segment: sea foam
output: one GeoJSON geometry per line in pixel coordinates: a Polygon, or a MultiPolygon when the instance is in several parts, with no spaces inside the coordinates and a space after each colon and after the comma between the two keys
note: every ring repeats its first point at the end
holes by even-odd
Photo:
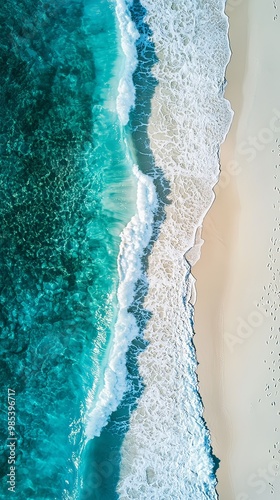
{"type": "MultiPolygon", "coordinates": [[[[128,312],[128,307],[133,303],[135,283],[141,275],[141,264],[140,260],[144,249],[148,243],[151,236],[154,211],[157,203],[154,185],[152,179],[140,172],[137,166],[133,164],[132,157],[123,131],[123,136],[128,164],[130,164],[137,183],[137,212],[120,234],[121,241],[118,259],[118,267],[119,283],[117,295],[118,306],[117,304],[118,313],[107,358],[108,362],[104,375],[104,380],[98,382],[99,391],[96,383],[94,388],[87,398],[86,433],[87,440],[100,435],[102,429],[106,424],[111,413],[116,410],[127,388],[126,379],[126,360],[125,355],[132,340],[137,336],[138,330],[134,316],[128,312]]],[[[122,71],[120,77],[116,99],[116,108],[121,128],[127,124],[129,117],[129,113],[135,102],[135,90],[132,78],[138,62],[137,53],[135,43],[139,35],[135,25],[131,18],[129,9],[130,1],[117,0],[115,10],[120,32],[120,38],[122,55],[121,59],[122,71]]]]}
{"type": "Polygon", "coordinates": [[[119,284],[117,296],[118,300],[118,315],[114,330],[113,338],[109,356],[109,362],[105,372],[104,383],[96,401],[92,402],[94,408],[89,412],[86,433],[88,439],[99,436],[102,429],[106,424],[111,413],[116,410],[127,388],[126,377],[127,373],[125,355],[132,340],[137,336],[138,330],[134,316],[128,312],[128,307],[133,303],[136,282],[141,276],[142,272],[141,259],[142,254],[150,239],[152,233],[153,215],[157,205],[157,199],[154,185],[152,179],[140,172],[136,165],[133,165],[133,172],[137,179],[137,212],[121,233],[121,242],[118,260],[119,284]]]}
{"type": "Polygon", "coordinates": [[[148,130],[156,166],[161,169],[171,188],[171,204],[166,207],[166,219],[149,258],[147,275],[149,288],[144,305],[152,314],[145,332],[149,345],[139,357],[139,370],[145,385],[145,389],[131,418],[130,427],[123,443],[121,476],[117,491],[121,499],[161,500],[167,498],[197,500],[217,498],[215,489],[216,481],[209,433],[202,416],[203,409],[198,390],[196,353],[193,344],[193,308],[190,302],[194,280],[190,273],[191,255],[190,250],[195,242],[195,236],[214,198],[213,189],[219,174],[219,148],[228,130],[232,116],[229,104],[223,97],[225,68],[229,60],[228,23],[224,11],[225,2],[221,0],[195,0],[180,2],[169,0],[141,0],[147,10],[146,21],[152,31],[152,37],[158,62],[154,69],[154,75],[159,83],[155,90],[148,130]]]}
{"type": "Polygon", "coordinates": [[[129,10],[129,6],[133,1],[117,0],[116,13],[119,24],[121,39],[121,45],[123,53],[125,56],[124,61],[124,65],[121,78],[119,82],[117,101],[117,110],[121,124],[125,126],[128,122],[130,109],[133,107],[135,100],[135,88],[133,83],[132,76],[137,66],[138,61],[135,43],[139,35],[139,34],[131,18],[129,10]]]}

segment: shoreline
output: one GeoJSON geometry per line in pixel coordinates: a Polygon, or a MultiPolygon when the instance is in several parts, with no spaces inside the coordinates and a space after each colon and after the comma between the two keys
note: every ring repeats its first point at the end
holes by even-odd
{"type": "Polygon", "coordinates": [[[197,281],[194,322],[196,334],[194,338],[199,364],[198,373],[200,392],[205,407],[204,416],[211,435],[214,454],[221,460],[217,475],[219,496],[228,500],[248,500],[258,495],[260,499],[266,500],[272,491],[280,493],[280,482],[277,473],[280,466],[280,450],[277,438],[279,404],[277,400],[279,375],[276,371],[280,352],[276,331],[279,270],[277,265],[279,226],[277,215],[279,208],[279,179],[277,174],[280,139],[280,103],[277,87],[280,77],[276,63],[278,59],[280,8],[277,1],[268,5],[262,1],[245,0],[234,7],[228,6],[230,29],[229,33],[232,56],[226,71],[227,83],[225,97],[230,100],[234,113],[231,129],[221,149],[221,175],[215,190],[216,198],[203,222],[202,237],[204,241],[200,259],[192,271],[197,281]],[[263,478],[260,471],[266,471],[263,478]]]}
{"type": "Polygon", "coordinates": [[[196,360],[193,345],[192,307],[188,300],[193,278],[186,280],[189,270],[188,261],[196,259],[196,250],[190,251],[195,239],[199,247],[199,229],[204,215],[214,198],[212,187],[217,180],[219,169],[216,146],[222,139],[228,129],[231,115],[228,104],[221,97],[220,92],[229,55],[227,35],[227,19],[214,1],[206,5],[199,12],[194,8],[190,13],[190,5],[183,9],[176,5],[170,6],[170,23],[162,30],[167,14],[166,9],[159,10],[152,2],[146,1],[142,5],[147,8],[146,21],[152,36],[157,63],[153,69],[153,75],[158,81],[151,99],[151,112],[147,128],[150,147],[156,168],[151,173],[157,180],[158,172],[163,172],[168,190],[163,223],[149,255],[146,276],[148,287],[143,304],[143,310],[150,315],[142,336],[147,345],[138,358],[139,372],[144,384],[144,390],[132,415],[122,449],[122,459],[118,492],[122,498],[159,498],[184,496],[188,498],[216,498],[215,488],[214,463],[209,441],[209,434],[202,417],[202,404],[197,391],[196,360]]]}

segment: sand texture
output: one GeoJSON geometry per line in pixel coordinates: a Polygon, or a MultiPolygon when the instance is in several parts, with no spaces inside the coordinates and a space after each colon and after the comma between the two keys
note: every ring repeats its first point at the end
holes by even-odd
{"type": "Polygon", "coordinates": [[[280,364],[279,330],[280,218],[279,209],[280,195],[280,2],[263,0],[229,0],[227,7],[230,23],[230,37],[232,56],[227,72],[228,85],[225,93],[235,113],[231,129],[222,148],[220,181],[216,188],[216,198],[203,223],[202,237],[205,241],[199,261],[192,270],[196,279],[197,299],[195,306],[195,343],[200,364],[198,372],[201,393],[205,407],[204,415],[211,432],[214,452],[221,460],[218,476],[218,490],[221,500],[239,500],[280,498],[280,402],[279,398],[280,364]]]}

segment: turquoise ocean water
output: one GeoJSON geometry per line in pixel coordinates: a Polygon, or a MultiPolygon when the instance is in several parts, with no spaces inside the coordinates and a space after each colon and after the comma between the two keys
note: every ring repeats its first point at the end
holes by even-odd
{"type": "Polygon", "coordinates": [[[79,469],[84,441],[83,421],[88,394],[100,381],[116,310],[117,264],[121,230],[129,219],[135,207],[122,187],[131,176],[117,112],[110,103],[116,101],[116,63],[120,55],[114,3],[108,0],[88,1],[19,1],[8,0],[0,8],[1,24],[0,46],[1,62],[1,189],[0,206],[1,224],[0,271],[1,381],[4,410],[1,415],[1,498],[7,498],[8,449],[7,444],[7,388],[16,391],[16,498],[57,499],[74,497],[80,487],[79,469]]]}
{"type": "MultiPolygon", "coordinates": [[[[152,110],[151,102],[159,83],[164,90],[164,76],[156,77],[157,64],[164,61],[162,48],[170,48],[171,58],[166,67],[166,84],[177,75],[166,94],[166,103],[174,91],[174,103],[181,102],[184,87],[198,92],[193,110],[194,117],[189,151],[183,137],[166,143],[165,119],[172,110],[163,107],[158,119],[158,150],[164,150],[167,164],[172,147],[186,151],[187,165],[193,152],[200,149],[191,140],[197,137],[206,117],[213,116],[218,108],[208,109],[208,87],[222,99],[222,80],[227,52],[217,51],[217,75],[202,88],[198,80],[187,84],[187,69],[171,52],[183,41],[181,53],[190,64],[207,67],[208,29],[208,22],[218,19],[223,47],[227,26],[222,15],[224,0],[149,1],[144,0],[7,0],[0,6],[0,69],[1,87],[0,154],[1,158],[0,181],[0,348],[1,412],[0,499],[77,500],[110,500],[134,498],[149,500],[186,499],[193,500],[216,499],[215,458],[212,453],[210,438],[202,417],[202,407],[195,378],[196,360],[191,338],[193,334],[193,307],[183,309],[183,324],[186,355],[175,380],[182,378],[187,391],[177,396],[185,406],[181,421],[181,445],[169,447],[167,454],[173,464],[178,463],[184,472],[170,482],[168,462],[165,472],[154,482],[155,469],[161,462],[160,452],[146,458],[138,428],[127,461],[140,472],[130,474],[124,456],[124,443],[131,427],[131,417],[145,390],[138,357],[149,345],[144,332],[153,314],[143,304],[149,292],[148,274],[149,260],[164,224],[168,206],[172,204],[172,176],[166,176],[159,154],[157,162],[152,151],[148,126],[152,110]],[[10,455],[13,438],[15,443],[15,489],[9,491],[10,455]],[[8,411],[15,411],[15,424],[8,425],[8,411]],[[189,451],[182,436],[184,432],[192,437],[189,451]],[[182,456],[180,446],[187,450],[182,456]],[[10,389],[14,399],[8,399],[10,389]]],[[[217,169],[218,142],[228,126],[221,110],[221,132],[214,131],[210,149],[214,159],[205,176],[210,192],[217,169]]],[[[177,116],[172,116],[172,129],[182,131],[186,123],[183,106],[177,116]]],[[[186,299],[181,290],[175,290],[185,308],[186,299]]],[[[158,437],[151,437],[149,447],[155,450],[158,437]]],[[[160,429],[160,420],[157,415],[154,429],[160,429]]],[[[159,316],[159,331],[166,327],[159,316]]],[[[165,393],[159,382],[157,394],[165,393]]]]}

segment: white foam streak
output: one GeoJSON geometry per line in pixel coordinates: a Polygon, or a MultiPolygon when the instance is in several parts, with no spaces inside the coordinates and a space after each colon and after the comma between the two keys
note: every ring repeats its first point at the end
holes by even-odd
{"type": "Polygon", "coordinates": [[[88,439],[99,436],[102,429],[106,424],[111,413],[116,410],[127,388],[126,377],[126,353],[132,340],[136,337],[138,330],[134,316],[126,311],[134,299],[135,283],[142,273],[141,266],[141,256],[151,237],[154,212],[157,205],[157,198],[153,181],[134,166],[132,170],[138,181],[137,188],[137,214],[133,216],[121,234],[121,242],[118,260],[119,282],[118,295],[119,311],[109,358],[109,363],[106,369],[104,384],[92,411],[88,415],[86,433],[88,439]]]}
{"type": "Polygon", "coordinates": [[[122,125],[127,125],[129,118],[129,113],[135,102],[135,88],[133,83],[132,76],[137,66],[138,61],[135,43],[139,36],[139,34],[131,18],[128,7],[131,2],[127,2],[124,0],[117,0],[116,13],[118,19],[121,35],[121,45],[125,58],[124,66],[118,88],[117,105],[117,112],[122,125]]]}

